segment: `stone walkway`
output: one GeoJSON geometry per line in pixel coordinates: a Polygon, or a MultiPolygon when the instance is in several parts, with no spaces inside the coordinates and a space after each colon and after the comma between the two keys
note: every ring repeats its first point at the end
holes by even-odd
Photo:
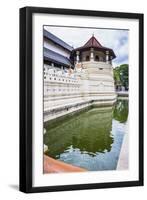
{"type": "Polygon", "coordinates": [[[129,152],[128,141],[129,137],[128,139],[128,135],[129,134],[125,133],[121,149],[118,162],[117,166],[117,170],[127,170],[129,166],[129,162],[128,157],[129,159],[129,152]]]}

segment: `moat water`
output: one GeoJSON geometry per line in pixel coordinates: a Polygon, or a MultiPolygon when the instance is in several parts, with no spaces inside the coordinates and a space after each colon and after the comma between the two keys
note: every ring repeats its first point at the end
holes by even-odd
{"type": "Polygon", "coordinates": [[[50,122],[45,126],[46,130],[46,134],[44,136],[44,143],[48,146],[48,150],[47,155],[54,158],[65,162],[70,164],[84,168],[91,171],[106,170],[114,170],[116,169],[122,143],[124,135],[127,129],[128,109],[128,100],[119,99],[113,107],[108,107],[92,108],[78,114],[71,116],[69,116],[59,121],[54,121],[50,122]]]}

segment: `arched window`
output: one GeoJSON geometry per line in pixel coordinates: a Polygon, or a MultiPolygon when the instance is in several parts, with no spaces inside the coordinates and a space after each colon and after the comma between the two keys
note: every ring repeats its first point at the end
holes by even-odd
{"type": "Polygon", "coordinates": [[[86,61],[89,61],[89,56],[87,54],[86,59],[86,61]]]}
{"type": "Polygon", "coordinates": [[[97,54],[95,57],[95,61],[99,61],[99,56],[97,54]]]}

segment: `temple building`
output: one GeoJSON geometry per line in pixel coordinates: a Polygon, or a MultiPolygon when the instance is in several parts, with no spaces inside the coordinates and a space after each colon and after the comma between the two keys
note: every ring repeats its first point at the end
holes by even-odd
{"type": "Polygon", "coordinates": [[[111,65],[112,60],[116,57],[112,49],[105,47],[103,47],[93,35],[86,43],[85,45],[80,47],[73,50],[72,53],[74,55],[74,59],[76,63],[83,62],[93,61],[97,62],[101,62],[110,63],[111,65]]]}
{"type": "Polygon", "coordinates": [[[44,54],[44,74],[45,74],[44,78],[46,78],[46,73],[47,73],[49,69],[53,69],[58,71],[58,70],[62,69],[64,70],[68,70],[70,67],[73,68],[73,64],[71,59],[70,58],[71,52],[73,49],[72,47],[57,37],[51,33],[44,29],[43,31],[44,41],[44,48],[43,46],[44,54]]]}
{"type": "Polygon", "coordinates": [[[77,111],[84,109],[89,106],[94,105],[112,105],[116,100],[116,96],[114,84],[113,73],[112,61],[116,56],[112,49],[102,46],[98,40],[93,35],[84,45],[75,49],[51,33],[44,29],[44,95],[44,120],[45,122],[49,120],[77,111]]]}

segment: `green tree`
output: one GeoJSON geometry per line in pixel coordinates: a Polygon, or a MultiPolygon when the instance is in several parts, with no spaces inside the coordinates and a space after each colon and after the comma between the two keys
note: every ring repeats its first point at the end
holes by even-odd
{"type": "Polygon", "coordinates": [[[122,85],[123,87],[124,85],[125,89],[128,89],[128,64],[124,64],[119,67],[120,69],[120,78],[122,85]]]}
{"type": "Polygon", "coordinates": [[[117,88],[121,86],[124,86],[127,91],[128,87],[128,64],[125,64],[118,66],[113,70],[114,74],[114,79],[116,87],[117,88]]]}
{"type": "Polygon", "coordinates": [[[114,77],[115,85],[120,85],[121,84],[120,75],[119,67],[116,67],[113,71],[114,77]]]}

